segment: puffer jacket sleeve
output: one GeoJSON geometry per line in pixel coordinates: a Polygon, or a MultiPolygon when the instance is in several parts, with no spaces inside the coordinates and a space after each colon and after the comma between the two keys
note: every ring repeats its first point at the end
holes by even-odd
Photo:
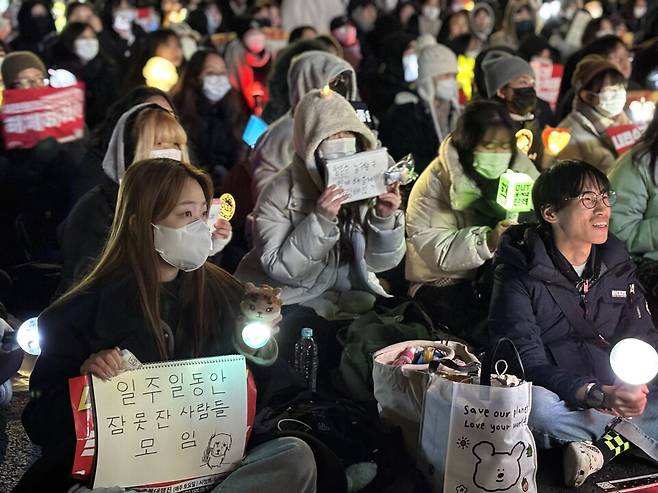
{"type": "Polygon", "coordinates": [[[288,174],[283,173],[268,185],[261,195],[255,214],[254,248],[261,252],[260,261],[264,272],[278,282],[292,286],[305,286],[311,284],[327,264],[327,256],[339,239],[339,232],[337,221],[331,221],[315,212],[315,204],[306,204],[309,209],[304,218],[296,224],[292,220],[291,212],[288,210],[289,186],[288,174]]]}
{"type": "Polygon", "coordinates": [[[437,158],[431,165],[425,169],[412,190],[406,212],[408,239],[426,264],[431,267],[436,266],[446,272],[475,269],[493,256],[486,243],[486,235],[492,229],[484,226],[459,227],[457,216],[450,206],[449,195],[449,184],[441,175],[437,158]]]}
{"type": "Polygon", "coordinates": [[[584,384],[597,381],[596,377],[576,376],[572,372],[559,368],[548,360],[541,336],[541,329],[536,320],[530,290],[522,278],[522,273],[517,269],[503,264],[496,267],[489,316],[489,329],[492,342],[503,336],[511,339],[519,352],[524,367],[526,379],[555,393],[567,402],[577,404],[576,392],[584,384]]]}
{"type": "Polygon", "coordinates": [[[613,212],[611,218],[611,231],[624,242],[630,253],[635,254],[641,254],[658,251],[658,214],[652,215],[648,209],[650,190],[656,187],[652,182],[645,165],[638,167],[633,164],[632,153],[628,152],[618,163],[611,173],[610,178],[613,190],[617,191],[617,201],[613,207],[613,212]]]}
{"type": "Polygon", "coordinates": [[[405,225],[403,211],[398,211],[386,218],[381,218],[375,214],[374,209],[370,209],[367,220],[367,234],[365,256],[365,260],[368,267],[372,272],[382,272],[393,268],[398,265],[404,256],[406,249],[404,230],[405,225]]]}

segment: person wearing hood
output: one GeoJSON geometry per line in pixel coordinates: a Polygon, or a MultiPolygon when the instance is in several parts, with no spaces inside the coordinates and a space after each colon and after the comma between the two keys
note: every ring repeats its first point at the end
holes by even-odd
{"type": "Polygon", "coordinates": [[[403,32],[395,32],[384,38],[380,51],[380,64],[376,73],[366,75],[366,83],[360,85],[369,89],[367,93],[362,91],[362,95],[372,114],[381,121],[390,107],[393,105],[396,95],[400,92],[408,90],[411,83],[416,81],[418,74],[418,61],[416,51],[416,41],[413,35],[403,32]]]}
{"type": "Polygon", "coordinates": [[[117,89],[118,83],[116,65],[100,48],[99,38],[93,28],[88,24],[80,22],[69,22],[62,31],[51,50],[50,65],[53,69],[64,69],[74,74],[78,80],[83,81],[85,85],[85,121],[89,129],[93,130],[105,117],[109,106],[115,102],[119,95],[117,89]]]}
{"type": "Polygon", "coordinates": [[[415,92],[401,92],[396,96],[395,103],[387,113],[381,124],[379,136],[393,158],[397,160],[412,152],[419,174],[436,156],[440,144],[455,127],[461,110],[458,101],[458,87],[456,78],[458,70],[457,60],[451,49],[439,44],[422,47],[418,52],[418,75],[415,92]],[[401,134],[407,137],[400,138],[401,134]]]}
{"type": "Polygon", "coordinates": [[[266,38],[264,33],[261,29],[262,25],[258,20],[246,18],[241,20],[237,33],[239,37],[227,45],[224,59],[227,65],[231,86],[241,94],[249,110],[257,116],[261,115],[269,97],[267,80],[272,64],[272,55],[266,46],[266,38]]]}
{"type": "MultiPolygon", "coordinates": [[[[352,105],[338,93],[326,89],[309,91],[295,108],[293,141],[295,152],[292,164],[280,172],[264,189],[254,210],[253,248],[242,260],[235,274],[238,279],[258,284],[265,283],[282,289],[284,325],[279,336],[288,340],[282,345],[282,354],[289,354],[298,335],[292,321],[301,318],[307,323],[314,319],[320,321],[313,328],[341,316],[363,313],[371,309],[378,296],[388,296],[377,280],[375,273],[390,270],[401,261],[405,253],[403,212],[398,209],[401,201],[399,189],[395,184],[373,201],[369,200],[347,203],[348,198],[342,189],[326,183],[323,169],[328,159],[338,159],[377,148],[377,140],[373,134],[359,119],[352,105]]],[[[330,342],[328,336],[326,344],[318,343],[322,360],[330,342]]],[[[325,370],[329,369],[334,361],[324,359],[325,370]]]]}
{"type": "Polygon", "coordinates": [[[246,149],[241,137],[241,132],[245,125],[248,117],[248,112],[240,95],[231,87],[225,62],[215,50],[203,49],[196,52],[189,61],[183,73],[179,86],[174,89],[173,99],[182,123],[189,137],[191,151],[195,158],[196,164],[210,174],[216,187],[221,185],[222,179],[231,168],[246,156],[246,149]]]}
{"type": "Polygon", "coordinates": [[[136,22],[137,16],[137,11],[134,0],[109,0],[103,4],[102,19],[105,35],[103,36],[104,40],[103,47],[119,66],[121,72],[132,67],[128,63],[135,41],[145,35],[144,29],[136,22]]]}
{"type": "Polygon", "coordinates": [[[515,134],[523,134],[527,132],[526,143],[523,150],[540,168],[543,161],[543,147],[539,122],[536,116],[537,102],[537,97],[535,89],[535,73],[528,63],[518,56],[512,55],[505,51],[493,49],[483,57],[481,66],[483,71],[487,97],[502,102],[508,110],[510,117],[514,122],[515,134]]]}
{"type": "Polygon", "coordinates": [[[416,36],[428,34],[436,38],[438,35],[442,25],[441,14],[441,4],[440,0],[421,0],[420,5],[419,12],[410,17],[408,31],[416,36]]]}
{"type": "Polygon", "coordinates": [[[571,113],[559,123],[559,128],[570,128],[571,138],[568,144],[558,155],[557,159],[577,159],[585,161],[606,173],[611,170],[618,156],[612,141],[606,132],[608,128],[631,123],[624,111],[626,100],[626,79],[614,64],[602,57],[590,54],[579,63],[574,74],[572,83],[576,94],[571,113]]]}
{"type": "Polygon", "coordinates": [[[492,7],[486,2],[477,2],[474,6],[469,15],[469,24],[471,34],[479,39],[483,47],[488,41],[489,37],[493,31],[495,23],[495,13],[492,7]]]}
{"type": "Polygon", "coordinates": [[[520,43],[526,35],[535,33],[537,21],[537,13],[533,3],[529,0],[510,0],[507,4],[504,15],[501,29],[490,36],[489,46],[506,46],[515,50],[518,49],[520,43]]]}
{"type": "Polygon", "coordinates": [[[478,347],[485,347],[487,343],[486,318],[488,293],[477,293],[472,282],[482,274],[477,272],[493,255],[498,246],[500,236],[511,223],[506,217],[506,211],[495,202],[500,176],[509,169],[537,178],[538,173],[531,161],[516,149],[513,124],[505,107],[497,101],[477,100],[466,106],[453,133],[446,137],[440,147],[438,155],[423,172],[414,185],[406,209],[407,237],[406,279],[410,282],[409,294],[420,303],[435,323],[445,324],[452,334],[478,347]]]}
{"type": "Polygon", "coordinates": [[[11,51],[30,51],[42,57],[46,54],[47,48],[45,43],[46,39],[53,35],[56,31],[53,17],[50,11],[49,3],[44,0],[35,0],[22,3],[18,15],[18,36],[13,39],[10,43],[11,51]]]}
{"type": "MultiPolygon", "coordinates": [[[[15,493],[91,491],[71,476],[76,440],[68,387],[69,378],[88,374],[107,381],[127,369],[120,352],[124,348],[145,364],[237,354],[243,355],[261,390],[262,377],[277,358],[277,343],[272,337],[263,348],[253,351],[241,338],[240,304],[247,292],[247,288],[226,272],[207,261],[212,242],[211,229],[206,223],[208,206],[212,198],[212,182],[207,174],[186,162],[165,158],[140,160],[127,170],[120,186],[116,217],[102,255],[88,275],[39,315],[41,353],[30,376],[30,399],[22,415],[23,425],[30,438],[42,450],[39,459],[25,474],[16,489],[15,493]]],[[[259,491],[266,485],[271,493],[284,492],[314,493],[316,489],[316,466],[312,451],[302,440],[293,437],[267,438],[259,444],[247,443],[244,457],[232,472],[223,477],[219,486],[209,485],[215,493],[234,491],[259,491]]],[[[180,449],[169,444],[155,467],[166,467],[180,449]]],[[[134,491],[114,487],[99,489],[103,491],[134,491]]]]}
{"type": "Polygon", "coordinates": [[[301,54],[293,59],[288,74],[289,97],[291,108],[287,113],[270,125],[266,131],[259,139],[249,159],[252,178],[252,191],[255,202],[269,181],[282,169],[292,163],[295,153],[293,141],[294,137],[294,115],[295,109],[302,97],[313,89],[320,89],[327,86],[350,101],[358,99],[356,75],[352,67],[344,60],[329,53],[314,51],[310,51],[301,54]]]}
{"type": "Polygon", "coordinates": [[[622,339],[636,338],[658,349],[658,333],[653,323],[633,264],[623,243],[607,230],[616,196],[605,174],[589,164],[579,161],[565,161],[559,163],[538,178],[533,187],[532,199],[539,224],[528,224],[512,227],[503,235],[494,258],[494,285],[489,318],[489,325],[492,341],[504,336],[512,340],[520,356],[525,380],[533,382],[531,411],[528,422],[539,448],[565,447],[563,458],[564,481],[568,487],[577,487],[617,455],[632,448],[647,455],[654,461],[658,459],[658,403],[654,385],[631,385],[622,383],[611,367],[610,349],[622,339]]]}
{"type": "Polygon", "coordinates": [[[301,39],[292,43],[278,52],[277,53],[276,59],[268,80],[269,96],[269,100],[263,112],[261,118],[268,123],[272,123],[290,110],[291,106],[289,95],[290,87],[288,84],[288,73],[293,60],[299,55],[305,52],[311,51],[332,52],[324,43],[316,37],[312,39],[301,39]]]}
{"type": "MultiPolygon", "coordinates": [[[[88,272],[89,267],[97,260],[107,239],[114,217],[119,186],[127,168],[134,162],[144,159],[160,157],[189,162],[186,133],[174,115],[157,104],[151,103],[144,103],[133,106],[120,117],[115,126],[102,163],[104,177],[101,183],[82,196],[60,227],[59,238],[63,261],[62,276],[58,292],[63,293],[88,272]]],[[[217,240],[213,245],[213,255],[222,249],[228,242],[231,236],[230,223],[224,222],[222,229],[225,235],[221,242],[217,240]]]]}

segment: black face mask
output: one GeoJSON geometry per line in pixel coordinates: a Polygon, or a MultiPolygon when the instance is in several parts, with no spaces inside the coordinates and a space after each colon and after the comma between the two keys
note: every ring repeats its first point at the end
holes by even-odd
{"type": "Polygon", "coordinates": [[[536,91],[535,91],[534,87],[526,87],[524,88],[513,88],[513,94],[509,104],[514,113],[518,115],[525,115],[534,111],[536,107],[537,101],[536,91]]]}
{"type": "Polygon", "coordinates": [[[50,33],[53,29],[53,25],[50,18],[46,15],[42,15],[40,16],[36,16],[32,18],[34,28],[36,32],[38,38],[41,39],[46,35],[50,33]]]}
{"type": "Polygon", "coordinates": [[[534,33],[535,29],[535,23],[531,20],[526,20],[522,21],[515,22],[515,28],[517,37],[520,42],[526,35],[534,33]]]}

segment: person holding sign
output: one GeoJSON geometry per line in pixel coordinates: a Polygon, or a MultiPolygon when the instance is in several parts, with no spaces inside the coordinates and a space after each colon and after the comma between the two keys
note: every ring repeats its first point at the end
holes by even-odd
{"type": "Polygon", "coordinates": [[[588,55],[579,62],[573,75],[573,86],[576,93],[571,113],[557,126],[571,129],[571,138],[569,144],[558,154],[557,159],[579,159],[591,164],[605,173],[611,170],[617,157],[615,146],[607,131],[614,127],[631,123],[624,113],[624,107],[626,103],[626,79],[616,65],[604,58],[596,55],[588,55]]]}
{"type": "MultiPolygon", "coordinates": [[[[504,233],[494,259],[495,278],[489,318],[489,327],[492,338],[509,337],[516,345],[523,364],[526,379],[534,384],[529,425],[535,435],[537,446],[547,448],[568,444],[564,457],[565,484],[572,487],[581,485],[588,477],[621,452],[637,447],[654,460],[658,459],[658,407],[655,396],[645,385],[629,386],[620,382],[613,372],[611,349],[620,340],[633,337],[658,348],[658,334],[651,319],[634,267],[622,242],[607,231],[616,196],[606,176],[592,165],[578,161],[562,161],[537,179],[532,192],[534,208],[539,224],[514,226],[504,233]]],[[[622,361],[634,368],[642,368],[646,362],[638,360],[622,361]]]]}
{"type": "MultiPolygon", "coordinates": [[[[157,362],[240,353],[250,361],[265,363],[276,356],[276,342],[272,339],[260,349],[252,350],[243,343],[237,321],[245,287],[232,276],[207,261],[212,242],[206,216],[212,196],[212,184],[209,175],[187,163],[166,158],[138,161],[127,169],[120,186],[116,213],[109,239],[100,258],[87,276],[40,315],[41,353],[30,378],[31,399],[23,414],[23,424],[30,438],[42,447],[42,456],[25,475],[15,492],[64,492],[75,483],[70,478],[75,436],[68,394],[68,378],[89,373],[103,379],[114,377],[124,369],[120,349],[127,349],[142,363],[157,362]]],[[[214,492],[255,492],[259,491],[311,493],[315,491],[315,465],[312,453],[304,443],[293,437],[267,442],[248,451],[244,462],[214,492]]],[[[177,447],[169,446],[163,452],[175,455],[177,447]]]]}
{"type": "MultiPolygon", "coordinates": [[[[386,187],[383,177],[389,162],[385,149],[376,150],[377,142],[375,136],[359,119],[352,105],[340,95],[328,88],[308,92],[298,104],[294,116],[294,141],[295,154],[292,164],[276,176],[265,188],[254,211],[253,248],[241,262],[236,272],[239,279],[257,284],[264,283],[281,288],[284,307],[284,323],[292,323],[290,315],[293,311],[303,313],[307,321],[319,315],[324,321],[365,312],[371,309],[377,296],[387,296],[374,274],[391,269],[401,261],[405,251],[403,212],[398,210],[401,200],[397,183],[386,187]],[[328,175],[344,184],[343,189],[327,179],[328,175]]],[[[282,343],[282,354],[290,350],[299,333],[286,333],[285,325],[279,335],[292,344],[282,343]]],[[[320,340],[321,361],[324,346],[320,340]]],[[[317,326],[310,325],[317,335],[317,326]]]]}
{"type": "MultiPolygon", "coordinates": [[[[531,161],[516,149],[512,122],[505,107],[496,101],[479,100],[468,104],[459,120],[455,131],[445,139],[440,148],[438,157],[426,168],[412,189],[407,208],[408,252],[406,266],[406,279],[411,282],[410,295],[420,302],[434,322],[447,325],[452,333],[480,347],[487,344],[485,325],[488,304],[475,294],[473,282],[479,270],[492,256],[498,245],[501,234],[510,226],[506,210],[496,203],[500,177],[509,169],[535,177],[539,174],[531,161]]],[[[489,293],[485,291],[484,296],[488,300],[489,293]]]]}

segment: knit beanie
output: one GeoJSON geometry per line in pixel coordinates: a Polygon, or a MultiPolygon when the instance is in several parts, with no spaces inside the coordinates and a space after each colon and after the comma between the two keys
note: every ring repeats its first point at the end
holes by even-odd
{"type": "Polygon", "coordinates": [[[534,78],[535,74],[529,63],[517,56],[501,51],[494,50],[487,54],[482,64],[487,92],[487,97],[491,98],[495,95],[497,91],[517,77],[526,75],[534,78]]]}
{"type": "Polygon", "coordinates": [[[458,74],[458,65],[456,55],[447,47],[440,44],[426,46],[419,50],[417,54],[418,58],[418,79],[421,80],[448,73],[458,74]]]}
{"type": "Polygon", "coordinates": [[[619,71],[618,67],[600,55],[588,55],[581,60],[577,65],[572,78],[572,85],[577,92],[582,88],[587,86],[592,80],[595,77],[602,72],[609,70],[619,71]]]}
{"type": "Polygon", "coordinates": [[[25,69],[34,68],[40,70],[45,78],[47,74],[47,70],[44,64],[38,56],[29,51],[17,51],[8,54],[3,61],[1,69],[2,77],[5,87],[11,87],[18,77],[18,74],[25,69]]]}

